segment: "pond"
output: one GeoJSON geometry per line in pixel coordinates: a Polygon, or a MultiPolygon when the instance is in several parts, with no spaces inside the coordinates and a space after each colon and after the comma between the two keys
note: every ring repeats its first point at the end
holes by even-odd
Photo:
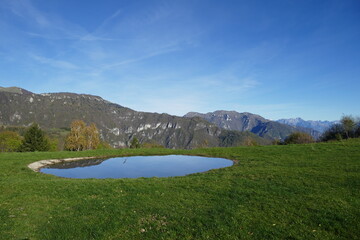
{"type": "Polygon", "coordinates": [[[213,169],[228,167],[233,165],[232,161],[227,159],[221,158],[206,157],[182,155],[167,155],[165,156],[143,156],[121,157],[106,159],[78,160],[78,161],[66,162],[50,165],[40,169],[40,172],[68,178],[129,178],[152,177],[164,177],[183,176],[194,173],[203,172],[213,169]]]}

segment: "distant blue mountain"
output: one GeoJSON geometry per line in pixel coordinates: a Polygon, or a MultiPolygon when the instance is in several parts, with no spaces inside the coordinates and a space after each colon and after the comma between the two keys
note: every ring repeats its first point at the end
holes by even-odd
{"type": "Polygon", "coordinates": [[[339,122],[337,121],[315,121],[309,120],[307,121],[300,118],[292,118],[288,119],[283,119],[277,120],[277,122],[295,127],[300,127],[309,128],[317,131],[321,133],[322,133],[332,126],[334,124],[339,122]]]}

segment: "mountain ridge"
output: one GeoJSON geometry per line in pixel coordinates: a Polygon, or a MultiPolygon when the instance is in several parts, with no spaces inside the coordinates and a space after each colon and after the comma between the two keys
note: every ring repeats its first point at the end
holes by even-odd
{"type": "Polygon", "coordinates": [[[285,124],[296,127],[303,127],[313,129],[321,133],[325,132],[328,129],[334,124],[338,123],[338,121],[331,121],[311,120],[303,120],[302,118],[299,117],[295,118],[283,119],[275,120],[280,123],[285,124]]]}
{"type": "Polygon", "coordinates": [[[246,112],[240,113],[235,111],[217,110],[217,111],[205,113],[190,112],[184,115],[184,117],[200,117],[210,122],[215,124],[219,127],[229,130],[244,131],[249,131],[261,137],[274,140],[283,140],[289,135],[294,132],[300,131],[305,132],[311,134],[314,138],[318,138],[321,135],[316,131],[302,127],[295,127],[269,120],[259,115],[246,112]]]}
{"type": "Polygon", "coordinates": [[[169,148],[193,148],[200,147],[233,146],[243,143],[246,139],[250,138],[261,144],[267,144],[269,142],[253,134],[244,133],[236,134],[225,131],[213,124],[200,118],[186,118],[165,114],[143,112],[139,112],[115,103],[112,103],[98,96],[86,94],[68,93],[50,93],[36,94],[20,88],[13,87],[11,88],[0,88],[0,125],[8,126],[12,125],[17,126],[27,126],[36,121],[42,127],[50,129],[53,128],[68,128],[73,120],[79,119],[88,123],[94,122],[99,129],[101,137],[115,147],[128,147],[132,139],[136,137],[141,143],[152,142],[162,145],[169,148]],[[229,140],[226,135],[236,136],[229,140]],[[228,143],[224,145],[223,139],[228,143]]]}

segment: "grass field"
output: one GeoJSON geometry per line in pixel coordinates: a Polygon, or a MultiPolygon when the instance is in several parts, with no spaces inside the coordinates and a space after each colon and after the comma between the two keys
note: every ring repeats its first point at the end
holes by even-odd
{"type": "Polygon", "coordinates": [[[301,145],[216,148],[189,150],[150,149],[100,150],[96,151],[76,152],[23,153],[0,153],[0,239],[360,239],[360,139],[340,142],[301,145]],[[89,156],[152,155],[157,154],[188,154],[213,156],[239,160],[238,164],[231,167],[182,177],[162,178],[118,179],[67,179],[33,172],[26,166],[32,162],[43,159],[89,156]]]}

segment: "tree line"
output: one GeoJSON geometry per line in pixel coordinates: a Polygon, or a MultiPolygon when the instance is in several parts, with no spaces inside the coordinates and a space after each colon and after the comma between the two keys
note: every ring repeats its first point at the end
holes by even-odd
{"type": "MultiPolygon", "coordinates": [[[[16,132],[8,130],[0,131],[0,152],[23,152],[46,151],[56,151],[58,142],[55,140],[48,137],[38,124],[34,123],[24,132],[23,136],[16,132]]],[[[64,150],[73,151],[79,151],[103,148],[112,148],[109,144],[100,140],[100,135],[99,131],[94,123],[87,125],[83,120],[76,120],[71,123],[70,131],[65,138],[64,146],[64,150]]],[[[340,140],[360,137],[360,119],[348,115],[342,117],[339,123],[332,125],[329,129],[324,132],[318,141],[340,140]]],[[[315,141],[312,136],[306,133],[300,132],[296,132],[289,135],[283,142],[275,141],[274,144],[303,144],[316,142],[315,141]]],[[[135,136],[130,143],[130,148],[138,148],[143,147],[148,148],[157,147],[164,147],[156,143],[145,143],[141,144],[135,136]]]]}
{"type": "Polygon", "coordinates": [[[335,140],[339,140],[353,138],[359,138],[360,136],[360,122],[359,118],[357,118],[353,117],[349,115],[347,116],[343,116],[339,123],[333,125],[322,135],[321,140],[324,141],[335,140]]]}
{"type": "MultiPolygon", "coordinates": [[[[333,125],[322,134],[319,140],[321,142],[329,141],[334,140],[340,140],[352,138],[360,138],[360,122],[359,118],[356,118],[350,115],[343,116],[339,122],[333,125]]],[[[315,142],[312,136],[306,133],[300,132],[296,132],[289,135],[281,144],[302,144],[315,142]]]]}
{"type": "Polygon", "coordinates": [[[34,123],[25,131],[24,136],[20,136],[17,132],[7,130],[0,133],[0,152],[24,152],[43,151],[47,151],[51,150],[51,141],[46,137],[44,132],[40,128],[38,124],[34,123]]]}
{"type": "MultiPolygon", "coordinates": [[[[29,127],[28,127],[22,137],[18,132],[7,130],[0,132],[0,152],[24,152],[47,151],[57,151],[57,141],[50,139],[40,127],[38,124],[34,123],[29,127]]],[[[80,120],[76,120],[71,123],[70,131],[65,138],[64,150],[73,151],[80,151],[101,148],[111,148],[110,145],[100,140],[100,134],[95,124],[86,125],[84,121],[80,120]]]]}
{"type": "MultiPolygon", "coordinates": [[[[25,130],[21,127],[0,127],[0,152],[23,152],[46,151],[55,151],[59,150],[76,151],[80,151],[96,149],[109,149],[113,147],[106,142],[101,140],[99,131],[94,123],[87,125],[83,120],[75,120],[70,124],[70,129],[65,130],[70,132],[61,140],[60,147],[59,149],[59,139],[50,138],[40,127],[38,124],[34,123],[25,130]]],[[[150,142],[142,143],[134,136],[129,143],[129,148],[163,148],[163,146],[155,142],[150,142]]]]}

